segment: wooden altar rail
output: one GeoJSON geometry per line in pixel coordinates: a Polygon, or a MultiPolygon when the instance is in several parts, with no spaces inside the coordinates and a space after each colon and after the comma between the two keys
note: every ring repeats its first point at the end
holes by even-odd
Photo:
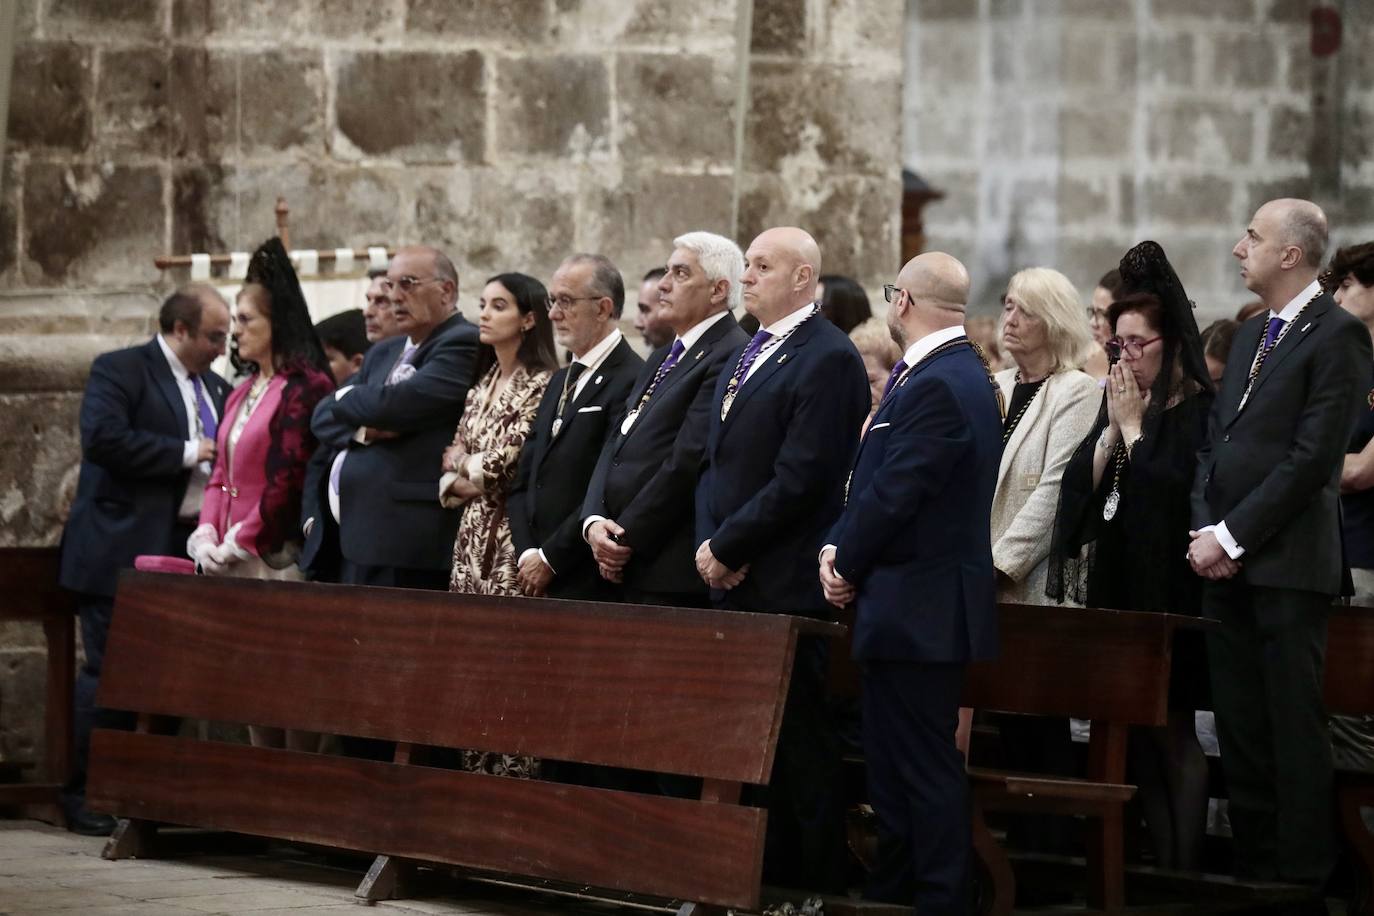
{"type": "Polygon", "coordinates": [[[0,548],[0,620],[36,621],[42,623],[47,649],[45,711],[45,753],[40,782],[0,785],[0,807],[26,805],[37,806],[33,812],[54,823],[60,821],[59,794],[70,773],[72,757],[72,713],[75,670],[75,622],[73,597],[58,587],[58,549],[54,548],[0,548]]]}
{"type": "Polygon", "coordinates": [[[722,907],[758,907],[766,811],[739,804],[742,783],[768,783],[798,635],[837,635],[837,626],[778,615],[475,596],[392,589],[236,580],[126,572],[121,578],[99,697],[102,706],[139,713],[138,732],[96,730],[87,798],[91,808],[125,817],[106,855],[147,854],[154,822],[214,828],[352,849],[382,855],[358,894],[375,899],[392,890],[395,860],[419,860],[722,907]],[[683,799],[442,769],[411,763],[411,749],[421,746],[475,749],[702,778],[701,798],[683,799]],[[159,735],[159,717],[189,717],[397,741],[394,760],[381,762],[159,735]]]}

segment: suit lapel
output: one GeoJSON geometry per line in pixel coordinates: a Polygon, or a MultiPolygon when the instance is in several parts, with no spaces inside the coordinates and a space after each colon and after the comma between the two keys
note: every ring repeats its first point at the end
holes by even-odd
{"type": "MultiPolygon", "coordinates": [[[[681,359],[664,377],[628,433],[621,437],[621,445],[643,424],[643,415],[651,411],[657,403],[661,402],[665,394],[695,370],[720,339],[733,327],[738,327],[735,319],[727,312],[706,330],[694,345],[684,353],[681,359]]],[[[643,392],[652,381],[652,374],[649,374],[649,382],[636,393],[631,403],[632,410],[643,396],[643,392]]],[[[663,360],[658,360],[658,366],[662,364],[663,360]]]]}
{"type": "Polygon", "coordinates": [[[181,392],[169,364],[155,337],[144,349],[151,373],[178,424],[178,429],[183,437],[190,426],[181,392]]]}
{"type": "MultiPolygon", "coordinates": [[[[741,384],[729,413],[724,422],[724,426],[728,428],[744,404],[758,391],[765,387],[773,377],[782,369],[794,365],[799,358],[798,350],[809,342],[817,325],[809,317],[784,343],[768,354],[766,359],[748,379],[741,384]]],[[[732,364],[729,371],[734,371],[732,364]]]]}
{"type": "Polygon", "coordinates": [[[1301,347],[1335,302],[1323,292],[1294,319],[1296,325],[1288,331],[1265,360],[1250,392],[1250,399],[1253,400],[1261,386],[1271,377],[1281,363],[1293,352],[1301,347]]]}

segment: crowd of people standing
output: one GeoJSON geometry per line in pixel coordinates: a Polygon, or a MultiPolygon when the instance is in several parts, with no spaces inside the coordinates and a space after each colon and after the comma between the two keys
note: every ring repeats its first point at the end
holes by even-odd
{"type": "MultiPolygon", "coordinates": [[[[869,895],[935,912],[962,912],[971,868],[960,696],[966,663],[996,655],[996,602],[1059,603],[1209,616],[1221,626],[1177,647],[1168,726],[1136,735],[1131,753],[1158,862],[1197,868],[1208,792],[1192,711],[1215,706],[1240,874],[1320,883],[1331,870],[1331,743],[1320,699],[1325,613],[1350,568],[1363,595],[1374,581],[1373,243],[1338,251],[1325,275],[1326,217],[1309,201],[1275,200],[1260,207],[1233,252],[1263,311],[1243,324],[1199,330],[1192,303],[1160,244],[1146,241],[1128,251],[1086,304],[1069,279],[1048,266],[1019,270],[1006,286],[996,339],[978,347],[968,317],[969,273],[954,257],[932,252],[909,261],[886,288],[887,317],[875,319],[858,283],[822,272],[819,246],[800,228],[768,229],[746,248],[711,232],[687,232],[641,281],[634,325],[652,351],[643,359],[618,330],[627,295],[621,271],[602,254],[572,254],[548,280],[502,272],[481,285],[474,325],[458,309],[459,273],[437,248],[407,246],[371,282],[364,311],[312,325],[287,252],[273,239],[256,251],[233,310],[233,354],[246,376],[232,392],[208,367],[230,336],[230,308],[209,286],[190,286],[166,300],[153,341],[97,359],[83,404],[81,482],[63,543],[63,584],[79,593],[87,659],[78,696],[84,755],[117,571],[140,554],[184,555],[203,574],[829,616],[831,606],[855,605],[854,655],[863,665],[862,737],[881,840],[869,895]]],[[[826,694],[827,643],[802,638],[770,783],[766,878],[780,884],[838,890],[846,881],[837,735],[826,694]]],[[[1005,716],[999,723],[1007,756],[1030,769],[1067,767],[1068,722],[1005,716]]],[[[539,776],[541,761],[512,754],[469,754],[462,766],[504,776],[539,776]]],[[[72,825],[94,832],[111,826],[84,809],[80,771],[66,795],[72,825]]],[[[321,736],[252,729],[254,742],[315,751],[321,736]]],[[[1352,748],[1371,746],[1368,722],[1342,723],[1352,748]]]]}

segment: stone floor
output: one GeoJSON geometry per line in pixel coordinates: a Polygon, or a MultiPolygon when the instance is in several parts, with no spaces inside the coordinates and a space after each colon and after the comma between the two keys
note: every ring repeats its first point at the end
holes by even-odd
{"type": "Polygon", "coordinates": [[[337,914],[460,914],[466,916],[544,916],[560,908],[552,898],[536,909],[506,900],[429,896],[424,899],[381,903],[371,911],[358,908],[353,893],[365,869],[329,868],[312,862],[309,855],[293,857],[289,851],[264,854],[210,854],[177,859],[105,861],[99,856],[104,839],[80,837],[35,821],[0,820],[0,913],[4,916],[69,913],[85,916],[198,916],[251,913],[255,916],[337,914]]]}

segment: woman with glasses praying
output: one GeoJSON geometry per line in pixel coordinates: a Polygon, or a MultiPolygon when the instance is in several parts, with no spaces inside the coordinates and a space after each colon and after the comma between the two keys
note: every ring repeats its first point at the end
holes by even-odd
{"type": "MultiPolygon", "coordinates": [[[[1213,389],[1191,303],[1159,244],[1147,240],[1129,251],[1121,263],[1124,293],[1108,309],[1113,335],[1107,346],[1114,361],[1095,424],[1076,450],[1066,469],[1051,551],[1050,596],[1104,608],[1200,615],[1202,581],[1188,566],[1190,501],[1198,450],[1205,440],[1213,389]],[[1093,545],[1089,559],[1081,559],[1084,546],[1093,545]]],[[[1211,708],[1205,652],[1200,633],[1181,633],[1175,641],[1167,726],[1133,734],[1131,761],[1159,867],[1190,869],[1199,868],[1207,806],[1207,767],[1195,733],[1194,710],[1211,708]]]]}

